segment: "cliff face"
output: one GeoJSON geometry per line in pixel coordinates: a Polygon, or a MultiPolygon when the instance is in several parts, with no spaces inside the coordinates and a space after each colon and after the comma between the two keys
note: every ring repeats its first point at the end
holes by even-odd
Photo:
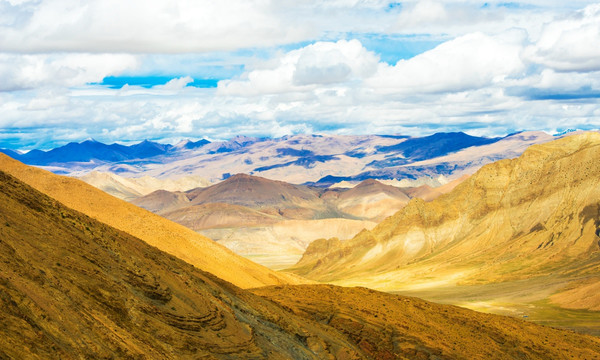
{"type": "Polygon", "coordinates": [[[464,284],[487,283],[531,278],[550,275],[558,275],[571,279],[600,275],[600,251],[598,230],[600,226],[600,133],[586,133],[531,147],[517,159],[500,161],[485,166],[450,192],[429,203],[415,198],[403,209],[370,231],[364,231],[348,241],[325,246],[320,242],[309,248],[293,271],[313,279],[363,285],[383,289],[399,289],[409,286],[437,284],[464,284]]]}

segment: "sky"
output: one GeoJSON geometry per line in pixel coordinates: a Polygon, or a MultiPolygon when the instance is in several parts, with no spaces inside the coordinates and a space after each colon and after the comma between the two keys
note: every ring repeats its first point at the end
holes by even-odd
{"type": "Polygon", "coordinates": [[[500,136],[522,130],[539,130],[554,133],[570,129],[600,129],[600,3],[575,0],[477,1],[279,0],[0,0],[0,148],[21,149],[46,149],[91,138],[107,143],[131,143],[148,139],[171,144],[183,139],[225,140],[237,135],[277,137],[299,133],[322,134],[398,134],[418,136],[443,131],[462,131],[479,136],[500,136]]]}

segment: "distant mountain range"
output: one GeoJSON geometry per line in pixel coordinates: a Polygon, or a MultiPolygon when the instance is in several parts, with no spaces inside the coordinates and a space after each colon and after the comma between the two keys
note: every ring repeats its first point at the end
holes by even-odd
{"type": "Polygon", "coordinates": [[[33,150],[23,154],[6,148],[0,151],[24,163],[43,167],[58,174],[81,176],[93,171],[107,172],[127,177],[149,176],[164,179],[191,175],[200,176],[214,183],[225,179],[234,174],[243,173],[296,184],[308,184],[325,187],[344,181],[357,183],[367,179],[406,179],[415,180],[425,177],[431,178],[443,175],[452,179],[474,172],[483,165],[500,159],[517,157],[530,145],[549,141],[556,138],[543,132],[525,132],[513,134],[500,138],[491,138],[471,136],[461,132],[453,132],[421,137],[372,135],[356,136],[324,135],[300,135],[286,136],[276,139],[239,136],[228,141],[210,142],[206,140],[181,142],[175,145],[162,144],[146,140],[138,144],[127,146],[116,144],[108,145],[92,140],[69,144],[47,151],[33,150]]]}

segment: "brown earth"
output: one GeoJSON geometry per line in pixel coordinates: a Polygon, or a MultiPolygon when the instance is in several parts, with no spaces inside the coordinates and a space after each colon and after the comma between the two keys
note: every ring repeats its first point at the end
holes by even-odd
{"type": "Polygon", "coordinates": [[[141,197],[138,197],[129,202],[135,205],[160,215],[168,212],[173,211],[190,206],[190,201],[186,194],[178,191],[174,192],[163,190],[157,190],[149,194],[141,197]]]}
{"type": "Polygon", "coordinates": [[[542,326],[510,317],[481,313],[454,306],[436,304],[415,298],[388,294],[364,288],[347,288],[328,285],[269,286],[252,291],[267,298],[299,315],[329,326],[342,333],[373,359],[584,359],[598,359],[600,339],[590,336],[584,337],[589,341],[576,344],[574,350],[570,344],[574,333],[542,326]]]}
{"type": "Polygon", "coordinates": [[[285,219],[280,215],[271,215],[247,207],[222,203],[205,203],[207,204],[194,205],[162,213],[162,216],[196,231],[205,229],[271,225],[285,219]]]}
{"type": "Polygon", "coordinates": [[[0,265],[0,358],[57,359],[101,358],[146,359],[418,359],[600,359],[600,339],[536,325],[512,318],[482,314],[452,306],[434,304],[421,300],[356,288],[342,288],[324,285],[271,287],[253,290],[254,294],[207,273],[134,237],[69,208],[0,170],[0,265]]]}
{"type": "Polygon", "coordinates": [[[139,238],[151,245],[156,247],[221,278],[244,288],[287,283],[297,283],[301,280],[296,277],[275,272],[238,255],[209,239],[183,226],[109,195],[94,187],[74,178],[59,176],[43,170],[25,165],[3,154],[0,154],[0,170],[8,173],[43,193],[74,209],[100,221],[139,238]]]}

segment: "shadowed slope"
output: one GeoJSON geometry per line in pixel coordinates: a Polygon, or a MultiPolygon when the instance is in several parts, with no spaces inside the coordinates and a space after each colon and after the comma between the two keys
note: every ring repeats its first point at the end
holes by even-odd
{"type": "Polygon", "coordinates": [[[156,247],[180,258],[187,262],[241,287],[253,287],[294,282],[299,281],[284,274],[277,273],[240,256],[207,238],[183,226],[179,225],[131,204],[113,197],[79,180],[67,177],[59,176],[37,168],[27,166],[0,153],[0,169],[12,175],[31,186],[70,207],[100,221],[139,238],[156,247]]]}
{"type": "MultiPolygon", "coordinates": [[[[311,278],[345,284],[361,284],[375,288],[391,290],[429,288],[445,285],[481,284],[549,277],[567,280],[597,279],[600,272],[600,252],[598,232],[600,225],[600,192],[597,187],[600,176],[600,133],[586,133],[531,147],[518,159],[501,161],[485,166],[450,192],[429,203],[415,198],[402,210],[370,231],[364,231],[351,240],[327,246],[321,243],[314,249],[309,248],[295,271],[311,278]]],[[[598,297],[585,300],[586,308],[597,308],[598,297]]]]}

